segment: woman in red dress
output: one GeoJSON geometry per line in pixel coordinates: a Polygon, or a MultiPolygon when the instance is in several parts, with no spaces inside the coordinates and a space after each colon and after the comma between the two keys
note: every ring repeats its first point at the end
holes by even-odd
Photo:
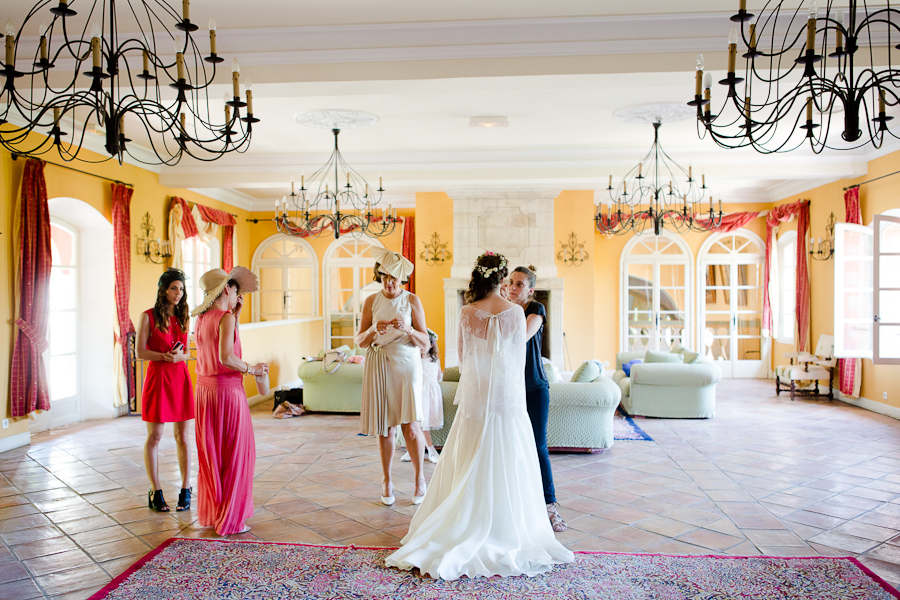
{"type": "Polygon", "coordinates": [[[151,488],[148,493],[148,507],[158,512],[168,512],[169,508],[164,498],[158,473],[158,445],[163,435],[165,423],[174,422],[174,431],[182,483],[176,511],[189,510],[191,503],[190,469],[191,458],[188,440],[188,421],[194,419],[194,403],[192,386],[186,362],[190,357],[188,343],[189,312],[185,289],[185,274],[178,269],[170,268],[159,279],[156,305],[141,315],[136,342],[136,354],[139,359],[149,361],[142,393],[142,419],[146,422],[148,434],[144,449],[144,461],[151,488]]]}

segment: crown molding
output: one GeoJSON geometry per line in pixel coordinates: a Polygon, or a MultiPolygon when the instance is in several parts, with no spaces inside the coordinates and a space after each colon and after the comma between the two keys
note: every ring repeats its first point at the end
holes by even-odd
{"type": "Polygon", "coordinates": [[[836,177],[832,178],[823,178],[786,181],[770,186],[765,190],[768,196],[768,200],[772,202],[777,202],[796,195],[802,194],[811,190],[846,178],[847,177],[836,177]]]}
{"type": "MultiPolygon", "coordinates": [[[[188,190],[218,201],[228,205],[248,212],[256,210],[256,206],[265,201],[259,200],[241,192],[225,188],[187,188],[188,190]]],[[[272,202],[266,202],[269,208],[274,209],[272,202]]]]}

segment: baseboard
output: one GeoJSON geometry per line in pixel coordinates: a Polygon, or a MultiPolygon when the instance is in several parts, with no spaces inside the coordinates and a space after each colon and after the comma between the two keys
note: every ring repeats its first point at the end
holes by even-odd
{"type": "Polygon", "coordinates": [[[0,439],[0,453],[31,444],[30,443],[31,434],[29,430],[24,432],[0,439]]]}
{"type": "Polygon", "coordinates": [[[252,407],[265,402],[274,402],[274,391],[270,391],[268,394],[264,395],[257,394],[248,398],[248,404],[252,407]]]}
{"type": "MultiPolygon", "coordinates": [[[[848,404],[896,419],[900,421],[900,408],[889,405],[862,397],[858,398],[851,398],[844,395],[838,390],[834,390],[834,398],[848,404]]],[[[823,391],[827,394],[827,386],[823,391]]]]}

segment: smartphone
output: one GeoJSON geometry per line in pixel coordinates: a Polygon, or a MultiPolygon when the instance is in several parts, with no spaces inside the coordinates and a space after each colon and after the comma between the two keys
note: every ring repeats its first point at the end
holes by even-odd
{"type": "Polygon", "coordinates": [[[183,344],[179,341],[176,341],[172,348],[173,353],[174,352],[180,352],[184,348],[183,344]]]}

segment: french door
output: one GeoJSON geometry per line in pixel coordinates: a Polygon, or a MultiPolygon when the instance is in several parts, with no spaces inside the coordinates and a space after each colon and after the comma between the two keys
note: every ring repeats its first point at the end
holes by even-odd
{"type": "Polygon", "coordinates": [[[326,326],[325,331],[325,348],[335,348],[345,345],[355,347],[355,336],[358,330],[364,303],[367,297],[381,290],[381,284],[374,281],[374,272],[375,260],[371,249],[380,245],[377,241],[367,238],[356,239],[348,237],[342,237],[334,242],[327,251],[324,259],[325,267],[324,289],[326,326]]]}
{"type": "Polygon", "coordinates": [[[646,350],[669,351],[678,346],[690,347],[690,271],[691,261],[688,247],[680,238],[645,234],[634,238],[624,249],[622,264],[625,318],[620,321],[624,328],[621,338],[626,351],[641,351],[646,350]]]}
{"type": "Polygon", "coordinates": [[[699,289],[700,317],[699,328],[700,350],[705,359],[716,361],[726,378],[763,378],[767,377],[768,343],[762,334],[763,279],[765,264],[760,241],[755,234],[737,232],[711,236],[705,243],[700,255],[700,269],[701,277],[699,289]]]}
{"type": "Polygon", "coordinates": [[[78,341],[79,335],[79,289],[78,232],[73,226],[55,218],[51,222],[51,272],[49,286],[49,309],[48,334],[49,348],[44,356],[50,392],[50,410],[36,416],[31,431],[35,432],[67,425],[81,420],[82,411],[80,394],[78,341]]]}

